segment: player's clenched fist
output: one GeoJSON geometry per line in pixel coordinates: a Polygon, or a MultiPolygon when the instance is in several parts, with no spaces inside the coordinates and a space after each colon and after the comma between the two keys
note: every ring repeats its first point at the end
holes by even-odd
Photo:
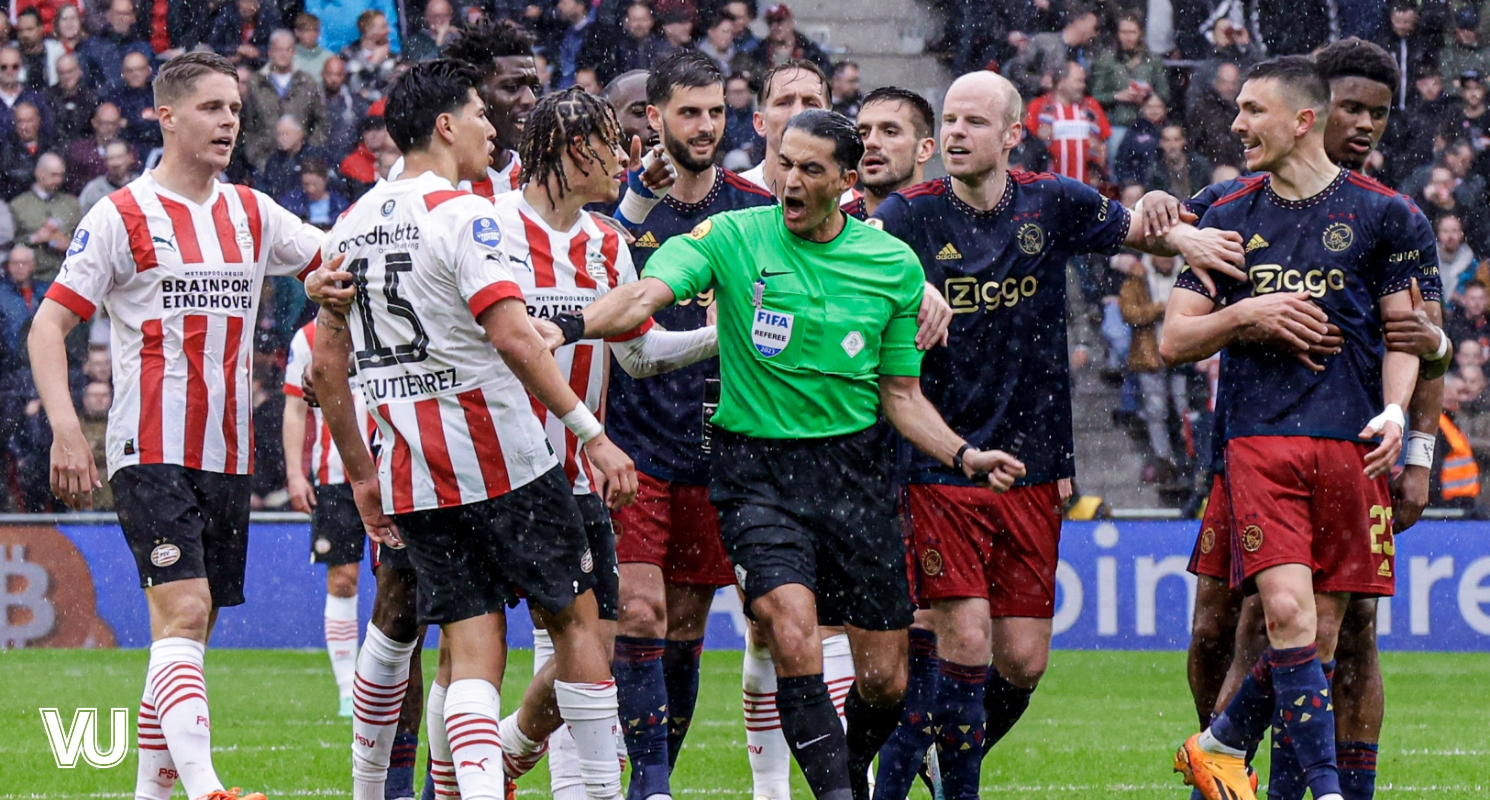
{"type": "Polygon", "coordinates": [[[1024,476],[1026,471],[1023,463],[1012,455],[999,450],[969,450],[963,457],[962,462],[965,473],[974,481],[985,484],[995,492],[1001,493],[1011,488],[1015,480],[1024,476]]]}
{"type": "Polygon", "coordinates": [[[591,440],[584,445],[586,455],[594,465],[605,477],[604,493],[607,505],[613,510],[619,509],[628,505],[635,501],[638,489],[638,482],[634,462],[603,434],[591,440]]]}

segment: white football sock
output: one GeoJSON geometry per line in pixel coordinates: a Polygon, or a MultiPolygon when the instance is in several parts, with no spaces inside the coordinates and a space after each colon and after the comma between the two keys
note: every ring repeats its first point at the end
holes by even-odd
{"type": "Polygon", "coordinates": [[[1220,741],[1212,734],[1211,729],[1207,728],[1200,736],[1198,743],[1202,750],[1213,754],[1224,755],[1240,758],[1246,755],[1245,751],[1225,744],[1220,741]]]}
{"type": "Polygon", "coordinates": [[[173,637],[155,641],[152,645],[147,677],[152,695],[156,699],[155,708],[159,724],[180,781],[189,798],[224,789],[216,774],[211,758],[210,717],[203,669],[205,645],[190,639],[173,637]]]}
{"type": "Polygon", "coordinates": [[[766,647],[754,648],[747,640],[742,673],[742,693],[748,757],[752,775],[754,797],[772,800],[790,800],[790,752],[782,731],[776,700],[777,681],[773,661],[766,647]]]}
{"type": "Polygon", "coordinates": [[[383,800],[388,767],[395,734],[408,681],[410,657],[418,641],[402,643],[390,639],[369,622],[364,645],[357,658],[354,685],[354,707],[352,753],[353,800],[383,800]]]}
{"type": "MultiPolygon", "coordinates": [[[[587,796],[579,766],[576,745],[567,725],[560,725],[547,739],[552,800],[586,800],[587,796]]],[[[552,639],[548,631],[543,629],[534,629],[534,675],[538,673],[547,662],[553,658],[554,650],[552,639]]]]}
{"type": "Polygon", "coordinates": [[[580,772],[590,800],[618,800],[620,796],[621,771],[616,755],[616,744],[618,703],[614,680],[597,683],[569,683],[555,680],[555,693],[560,713],[574,739],[580,772]]]}
{"type": "Polygon", "coordinates": [[[554,647],[551,635],[546,629],[535,629],[533,633],[534,639],[534,648],[533,671],[535,676],[547,662],[554,657],[554,647]]]}
{"type": "Polygon", "coordinates": [[[324,629],[327,649],[340,698],[352,695],[354,676],[357,663],[358,613],[356,597],[342,598],[327,594],[324,614],[324,629]]]}
{"type": "Polygon", "coordinates": [[[515,712],[500,720],[498,728],[503,751],[505,773],[508,778],[515,779],[530,772],[542,758],[547,748],[547,739],[535,742],[522,732],[518,723],[518,713],[515,712]]]}
{"type": "Polygon", "coordinates": [[[451,751],[444,721],[445,717],[446,687],[434,682],[430,690],[426,703],[426,735],[429,747],[429,764],[437,800],[454,800],[459,797],[451,751]]]}
{"type": "Polygon", "coordinates": [[[463,679],[454,681],[447,687],[445,705],[445,726],[449,739],[461,800],[503,800],[505,795],[502,751],[497,726],[500,713],[500,697],[495,686],[482,679],[463,679]]]}
{"type": "Polygon", "coordinates": [[[169,800],[177,779],[177,774],[156,714],[153,694],[147,679],[142,699],[136,729],[138,761],[137,778],[135,800],[169,800]]]}
{"type": "Polygon", "coordinates": [[[851,647],[846,634],[838,634],[822,640],[823,656],[824,680],[841,723],[846,727],[846,721],[844,717],[844,703],[855,679],[855,673],[851,647]]]}

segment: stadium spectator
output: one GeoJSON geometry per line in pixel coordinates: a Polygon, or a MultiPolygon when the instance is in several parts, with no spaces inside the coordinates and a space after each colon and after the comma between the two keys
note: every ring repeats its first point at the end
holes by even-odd
{"type": "Polygon", "coordinates": [[[16,227],[16,240],[33,248],[37,278],[50,282],[58,273],[76,227],[82,217],[78,197],[61,191],[66,168],[61,156],[48,152],[38,157],[34,175],[35,182],[30,189],[16,197],[10,204],[16,227]]]}
{"type": "Polygon", "coordinates": [[[750,27],[759,13],[755,0],[732,0],[723,4],[722,9],[734,19],[736,28],[735,45],[740,52],[748,54],[754,54],[761,44],[762,40],[754,34],[750,27]]]}
{"type": "MultiPolygon", "coordinates": [[[[365,37],[363,17],[368,12],[376,12],[382,15],[384,23],[397,17],[396,3],[392,0],[305,0],[303,10],[321,20],[320,44],[333,53],[341,53],[345,48],[352,46],[365,37]]],[[[398,30],[388,31],[389,50],[395,54],[401,50],[398,30]]]]}
{"type": "Polygon", "coordinates": [[[106,96],[124,84],[123,68],[126,55],[134,52],[153,60],[155,54],[150,43],[134,36],[133,29],[136,19],[136,12],[132,0],[112,0],[107,11],[107,27],[80,43],[75,51],[87,80],[87,84],[106,96]]]}
{"type": "Polygon", "coordinates": [[[16,29],[16,38],[23,63],[21,80],[27,87],[39,92],[57,82],[56,61],[67,52],[62,45],[45,35],[41,14],[33,7],[20,12],[17,16],[16,29]]]}
{"type": "Polygon", "coordinates": [[[342,194],[329,188],[330,172],[326,161],[318,157],[309,157],[302,161],[298,185],[276,199],[284,208],[304,220],[325,230],[329,230],[339,216],[350,204],[342,194]]]}
{"type": "Polygon", "coordinates": [[[143,154],[161,146],[162,138],[154,103],[154,95],[151,83],[153,73],[150,59],[142,54],[131,52],[125,57],[123,66],[124,84],[105,97],[120,110],[124,124],[122,137],[133,144],[143,154]]]}
{"type": "Polygon", "coordinates": [[[65,54],[56,61],[58,79],[56,84],[47,88],[42,94],[45,101],[53,113],[53,132],[60,141],[70,142],[87,135],[91,119],[100,101],[96,92],[83,84],[83,72],[76,57],[71,54],[65,54]]]}
{"type": "MultiPolygon", "coordinates": [[[[1214,61],[1230,61],[1244,67],[1249,67],[1258,60],[1259,52],[1254,46],[1250,29],[1246,26],[1229,17],[1222,17],[1215,22],[1210,31],[1210,48],[1207,58],[1214,61]]],[[[1230,8],[1238,8],[1234,3],[1230,8]]]]}
{"type": "Polygon", "coordinates": [[[59,6],[49,29],[53,38],[64,48],[65,52],[72,54],[76,52],[87,36],[83,25],[80,11],[75,5],[68,3],[59,6]]]}
{"type": "Polygon", "coordinates": [[[606,84],[628,71],[649,69],[667,53],[668,47],[661,34],[657,32],[654,15],[649,5],[643,2],[634,2],[627,6],[623,25],[619,34],[608,38],[602,36],[587,42],[580,60],[594,67],[599,80],[606,84]]]}
{"type": "Polygon", "coordinates": [[[121,125],[121,115],[119,109],[111,103],[102,103],[97,108],[91,121],[92,135],[69,144],[64,152],[67,174],[63,185],[64,191],[74,194],[81,194],[84,185],[103,174],[107,170],[105,146],[119,136],[121,125]]]}
{"type": "Polygon", "coordinates": [[[1222,62],[1216,68],[1210,83],[1190,103],[1186,126],[1192,149],[1214,163],[1241,167],[1243,162],[1241,141],[1231,131],[1231,125],[1239,110],[1235,101],[1241,85],[1240,67],[1234,62],[1222,62]]]}
{"type": "Polygon", "coordinates": [[[1445,304],[1450,305],[1456,304],[1463,289],[1470,281],[1490,279],[1490,274],[1482,274],[1482,266],[1473,248],[1467,243],[1462,221],[1455,214],[1443,214],[1435,221],[1435,227],[1439,259],[1439,268],[1445,304]]]}
{"type": "Polygon", "coordinates": [[[851,119],[857,118],[862,98],[859,65],[853,61],[843,60],[834,65],[830,85],[833,110],[851,119]]]}
{"type": "MultiPolygon", "coordinates": [[[[598,27],[590,31],[593,22],[589,4],[580,0],[558,0],[553,8],[555,19],[554,24],[547,26],[546,34],[540,41],[540,47],[554,68],[553,88],[562,89],[574,85],[575,75],[581,64],[581,56],[587,41],[595,41],[594,36],[602,35],[602,29],[598,27]]],[[[596,44],[587,55],[598,59],[601,55],[596,44]]]]}
{"type": "Polygon", "coordinates": [[[1460,90],[1456,81],[1466,71],[1473,71],[1480,75],[1490,74],[1490,49],[1481,44],[1479,30],[1480,19],[1478,11],[1472,4],[1461,8],[1455,13],[1452,37],[1438,55],[1440,74],[1448,94],[1456,96],[1460,90]]]}
{"type": "Polygon", "coordinates": [[[1481,73],[1475,70],[1466,70],[1458,76],[1460,105],[1443,130],[1445,135],[1466,139],[1473,145],[1476,152],[1483,151],[1490,142],[1490,114],[1487,114],[1486,93],[1481,73]]]}
{"type": "Polygon", "coordinates": [[[344,62],[338,56],[331,56],[323,65],[321,77],[321,98],[326,114],[326,135],[324,146],[334,163],[338,163],[353,151],[359,141],[359,125],[367,115],[370,104],[359,96],[353,94],[345,83],[346,74],[344,62]]]}
{"type": "Polygon", "coordinates": [[[1055,83],[1054,74],[1070,61],[1086,64],[1090,62],[1090,54],[1087,49],[1097,38],[1099,21],[1097,13],[1089,6],[1074,3],[1067,6],[1067,21],[1059,32],[1035,33],[1016,56],[1009,60],[1003,70],[1003,74],[1012,81],[1025,98],[1031,98],[1051,90],[1055,83]]]}
{"type": "Polygon", "coordinates": [[[294,68],[316,78],[320,82],[324,65],[328,59],[334,57],[335,53],[320,45],[321,21],[312,14],[302,13],[296,16],[294,31],[296,47],[293,63],[294,68]]]}
{"type": "Polygon", "coordinates": [[[423,27],[409,36],[406,41],[402,52],[405,60],[412,63],[434,59],[438,57],[457,30],[453,23],[454,13],[449,0],[429,0],[423,12],[423,27]]]}
{"type": "Polygon", "coordinates": [[[375,102],[383,97],[396,72],[399,60],[393,49],[389,18],[381,11],[367,10],[358,17],[357,24],[359,39],[342,49],[340,56],[345,63],[348,75],[347,81],[351,90],[369,102],[375,102]]]}
{"type": "Polygon", "coordinates": [[[1167,104],[1170,98],[1168,78],[1162,61],[1147,50],[1142,19],[1136,13],[1127,12],[1119,16],[1117,35],[1117,47],[1099,52],[1091,65],[1091,94],[1101,105],[1113,129],[1113,141],[1109,142],[1113,151],[1119,150],[1129,128],[1136,123],[1141,108],[1149,97],[1157,96],[1167,104]]]}
{"type": "MultiPolygon", "coordinates": [[[[90,447],[99,475],[107,474],[106,461],[106,437],[108,416],[113,397],[111,383],[95,380],[88,383],[83,389],[80,412],[80,418],[83,434],[90,447]]],[[[101,488],[94,492],[94,509],[98,511],[108,511],[113,509],[112,492],[108,481],[103,481],[101,488]]]]}
{"type": "Polygon", "coordinates": [[[42,132],[49,134],[52,132],[50,108],[41,94],[25,86],[19,78],[23,66],[21,54],[15,46],[7,44],[0,48],[0,131],[12,129],[14,125],[14,110],[18,103],[26,102],[40,112],[42,132]]]}
{"type": "Polygon", "coordinates": [[[243,97],[242,126],[247,156],[252,163],[262,165],[274,148],[275,133],[274,126],[282,117],[290,116],[299,123],[310,143],[319,146],[325,143],[327,122],[320,89],[315,78],[294,68],[295,37],[287,30],[278,30],[271,35],[268,52],[268,66],[250,80],[248,93],[243,97]]]}
{"type": "Polygon", "coordinates": [[[1101,176],[1106,159],[1106,141],[1111,132],[1107,119],[1099,104],[1086,93],[1086,73],[1079,63],[1072,61],[1056,73],[1054,89],[1030,102],[1024,127],[1047,145],[1051,154],[1051,171],[1085,183],[1094,176],[1101,176]]]}
{"type": "Polygon", "coordinates": [[[369,116],[363,119],[359,127],[360,141],[352,152],[341,161],[338,171],[346,183],[346,195],[353,200],[359,198],[379,178],[378,163],[379,153],[395,151],[387,134],[382,116],[369,116]]]}
{"type": "Polygon", "coordinates": [[[81,189],[79,196],[80,210],[84,215],[99,201],[113,192],[123,187],[139,176],[138,163],[134,150],[128,143],[117,139],[108,142],[105,146],[105,159],[106,171],[91,181],[81,189]]]}
{"type": "Polygon", "coordinates": [[[45,149],[41,144],[40,117],[34,106],[28,102],[18,104],[14,112],[14,130],[0,138],[0,192],[8,199],[13,199],[31,185],[38,157],[45,149]]]}
{"type": "Polygon", "coordinates": [[[1209,184],[1213,166],[1208,159],[1189,150],[1184,129],[1175,123],[1162,128],[1159,144],[1160,153],[1143,180],[1145,189],[1163,191],[1179,198],[1188,198],[1209,184]]]}
{"type": "Polygon", "coordinates": [[[1395,94],[1398,109],[1406,110],[1409,82],[1423,67],[1431,67],[1437,56],[1438,44],[1430,32],[1420,27],[1419,13],[1416,0],[1392,0],[1389,15],[1389,25],[1377,42],[1392,55],[1398,66],[1401,81],[1395,94]]]}
{"type": "Polygon", "coordinates": [[[760,161],[764,153],[764,139],[753,127],[754,97],[749,80],[744,74],[737,73],[730,76],[726,82],[726,105],[725,128],[719,149],[722,154],[726,168],[736,171],[747,169],[760,161]]]}
{"type": "Polygon", "coordinates": [[[81,372],[86,380],[90,382],[99,382],[110,383],[112,378],[112,364],[108,343],[90,344],[86,354],[81,372]]]}
{"type": "Polygon", "coordinates": [[[743,70],[748,71],[753,60],[750,54],[742,51],[736,42],[737,25],[734,17],[722,9],[708,24],[703,38],[697,43],[697,49],[710,58],[724,75],[729,75],[743,70]]]}
{"type": "Polygon", "coordinates": [[[274,129],[275,150],[267,157],[257,176],[255,187],[277,199],[285,196],[292,190],[300,186],[299,174],[304,161],[311,158],[326,160],[326,153],[318,147],[308,143],[304,128],[294,116],[287,114],[279,118],[274,129]]]}
{"type": "Polygon", "coordinates": [[[1155,93],[1149,95],[1140,108],[1140,113],[1117,148],[1113,163],[1113,180],[1120,185],[1141,184],[1159,157],[1159,142],[1162,128],[1168,124],[1168,109],[1164,100],[1155,93]]]}
{"type": "Polygon", "coordinates": [[[11,251],[6,261],[5,279],[0,280],[0,478],[15,472],[20,491],[19,496],[9,498],[9,480],[0,479],[0,503],[8,503],[9,510],[24,512],[45,510],[47,481],[44,467],[37,480],[36,458],[38,446],[45,448],[45,440],[38,437],[35,422],[40,410],[25,347],[25,332],[50,283],[35,278],[35,267],[28,248],[18,247],[11,251]]]}
{"type": "Polygon", "coordinates": [[[257,70],[264,65],[272,33],[282,27],[278,5],[272,0],[265,2],[261,0],[235,0],[231,3],[225,3],[218,11],[207,41],[209,47],[236,65],[241,64],[257,70]]]}
{"type": "Polygon", "coordinates": [[[1158,347],[1167,300],[1178,276],[1179,259],[1145,255],[1138,259],[1138,266],[1123,283],[1119,295],[1122,318],[1133,330],[1126,367],[1136,375],[1142,392],[1143,412],[1156,483],[1168,487],[1185,482],[1171,432],[1189,412],[1188,387],[1189,368],[1167,368],[1160,356],[1158,347]]]}
{"type": "Polygon", "coordinates": [[[793,60],[806,60],[815,64],[826,74],[832,73],[832,65],[827,55],[818,44],[797,30],[794,14],[789,7],[780,2],[766,8],[765,17],[769,27],[768,35],[756,49],[756,59],[760,64],[762,75],[773,66],[793,60]]]}
{"type": "Polygon", "coordinates": [[[664,57],[681,49],[687,49],[693,47],[694,16],[684,9],[675,9],[661,14],[660,19],[664,44],[663,53],[664,57]]]}

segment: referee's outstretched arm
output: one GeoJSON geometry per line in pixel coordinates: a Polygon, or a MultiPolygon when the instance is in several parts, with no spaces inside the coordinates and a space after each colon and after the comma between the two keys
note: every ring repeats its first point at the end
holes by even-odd
{"type": "Polygon", "coordinates": [[[887,376],[879,377],[879,393],[883,412],[901,435],[918,448],[947,466],[960,466],[967,478],[987,483],[996,493],[1010,489],[1014,481],[1026,473],[1023,463],[1005,452],[997,450],[982,451],[972,448],[948,426],[932,404],[922,395],[919,377],[887,376]]]}
{"type": "Polygon", "coordinates": [[[560,315],[553,320],[564,331],[567,343],[584,339],[608,338],[622,335],[639,327],[656,312],[675,303],[675,292],[663,281],[655,278],[643,277],[639,280],[618,287],[583,309],[582,313],[560,315]]]}

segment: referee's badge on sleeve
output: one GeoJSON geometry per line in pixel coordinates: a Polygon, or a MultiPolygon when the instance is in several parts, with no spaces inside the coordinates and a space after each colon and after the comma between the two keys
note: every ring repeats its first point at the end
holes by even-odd
{"type": "Polygon", "coordinates": [[[754,320],[752,326],[752,341],[755,348],[764,358],[771,358],[777,356],[787,347],[791,339],[794,315],[757,307],[754,312],[754,320]]]}

